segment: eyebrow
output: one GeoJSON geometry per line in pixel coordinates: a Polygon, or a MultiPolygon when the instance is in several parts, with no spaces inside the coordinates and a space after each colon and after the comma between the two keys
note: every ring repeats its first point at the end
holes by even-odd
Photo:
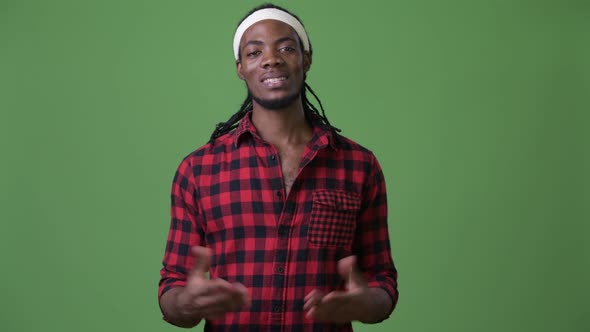
{"type": "MultiPolygon", "coordinates": [[[[287,37],[278,38],[275,42],[275,44],[279,44],[285,42],[285,41],[289,41],[296,42],[293,38],[285,36],[287,37]]],[[[259,40],[249,40],[249,41],[245,43],[243,47],[245,47],[249,45],[262,45],[265,43],[259,40]]]]}

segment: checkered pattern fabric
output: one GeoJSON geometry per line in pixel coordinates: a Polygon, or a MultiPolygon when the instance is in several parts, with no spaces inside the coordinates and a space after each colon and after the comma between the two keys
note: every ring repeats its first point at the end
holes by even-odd
{"type": "Polygon", "coordinates": [[[315,119],[313,138],[304,151],[299,173],[289,194],[285,195],[279,158],[275,148],[260,138],[248,114],[235,130],[200,148],[183,159],[178,168],[172,186],[171,222],[159,287],[159,296],[174,287],[184,286],[187,274],[195,262],[188,249],[196,245],[209,247],[212,251],[210,276],[244,284],[249,290],[252,300],[251,308],[246,311],[228,313],[223,318],[206,322],[205,331],[351,331],[351,324],[327,324],[314,322],[306,318],[303,309],[304,297],[315,288],[328,292],[344,287],[337,270],[338,259],[357,254],[359,267],[371,287],[382,287],[397,302],[397,273],[391,257],[387,223],[387,208],[385,184],[380,166],[371,152],[344,137],[334,141],[332,133],[315,119]]]}

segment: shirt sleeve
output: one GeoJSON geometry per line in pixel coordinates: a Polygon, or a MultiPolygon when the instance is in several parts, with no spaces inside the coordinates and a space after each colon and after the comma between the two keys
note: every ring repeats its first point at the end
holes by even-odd
{"type": "Polygon", "coordinates": [[[160,277],[158,297],[160,297],[166,292],[172,288],[186,285],[187,273],[194,264],[194,260],[190,253],[190,247],[197,245],[204,245],[204,234],[203,229],[198,222],[199,220],[199,211],[196,199],[197,194],[193,172],[189,157],[187,157],[181,163],[177,169],[174,178],[171,191],[171,220],[163,262],[163,266],[160,272],[160,277]]]}
{"type": "Polygon", "coordinates": [[[387,291],[391,298],[393,304],[389,316],[395,307],[398,299],[397,278],[397,272],[392,258],[387,219],[387,199],[385,182],[382,170],[376,158],[371,154],[370,168],[367,174],[367,179],[362,202],[354,250],[358,257],[359,267],[368,283],[368,287],[378,287],[387,291]]]}

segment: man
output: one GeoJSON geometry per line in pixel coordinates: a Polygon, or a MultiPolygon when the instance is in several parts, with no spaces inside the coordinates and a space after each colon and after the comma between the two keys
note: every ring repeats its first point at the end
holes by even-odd
{"type": "Polygon", "coordinates": [[[389,316],[397,301],[397,274],[391,257],[388,233],[385,184],[379,164],[371,152],[337,133],[337,129],[306,98],[306,89],[315,95],[304,81],[312,61],[312,49],[306,32],[299,19],[280,7],[268,4],[254,9],[241,22],[234,36],[234,50],[238,76],[247,83],[248,95],[240,111],[226,122],[218,125],[209,142],[186,157],[177,169],[172,188],[171,226],[160,279],[159,299],[164,318],[175,326],[192,327],[205,318],[207,331],[352,331],[351,321],[370,323],[380,322],[389,316]]]}

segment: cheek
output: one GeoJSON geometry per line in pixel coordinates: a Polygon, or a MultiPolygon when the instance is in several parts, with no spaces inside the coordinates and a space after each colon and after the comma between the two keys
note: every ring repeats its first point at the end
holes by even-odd
{"type": "Polygon", "coordinates": [[[255,93],[253,94],[258,94],[258,87],[250,81],[250,83],[248,80],[244,80],[244,82],[248,91],[251,92],[255,93]]]}
{"type": "Polygon", "coordinates": [[[241,72],[244,79],[245,80],[252,80],[255,78],[256,74],[256,69],[254,64],[250,63],[250,64],[242,66],[242,68],[241,72]]]}

